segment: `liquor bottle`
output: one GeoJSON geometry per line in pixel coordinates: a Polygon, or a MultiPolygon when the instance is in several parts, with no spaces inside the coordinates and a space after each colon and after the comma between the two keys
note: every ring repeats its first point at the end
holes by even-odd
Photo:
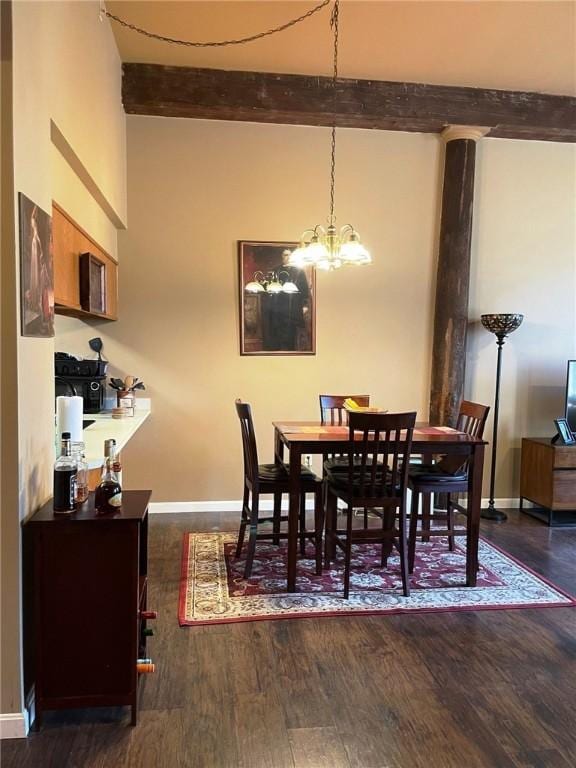
{"type": "Polygon", "coordinates": [[[53,507],[55,512],[72,513],[75,509],[76,483],[77,477],[77,462],[71,451],[71,436],[69,432],[63,432],[61,443],[61,455],[56,461],[54,467],[54,498],[53,507]]]}
{"type": "Polygon", "coordinates": [[[106,459],[106,469],[103,477],[95,492],[95,507],[97,511],[103,514],[105,513],[116,512],[121,508],[122,502],[122,489],[112,469],[112,462],[110,458],[106,459]]]}
{"type": "Polygon", "coordinates": [[[122,466],[120,456],[116,449],[116,444],[112,448],[110,457],[112,462],[112,469],[116,476],[121,486],[122,484],[122,466]]]}
{"type": "Polygon", "coordinates": [[[120,455],[116,447],[116,441],[114,438],[105,440],[104,445],[104,462],[102,476],[104,476],[106,469],[106,459],[109,458],[112,460],[112,469],[115,474],[121,486],[122,486],[122,468],[120,455]]]}
{"type": "Polygon", "coordinates": [[[77,477],[75,498],[77,505],[83,504],[88,498],[89,493],[88,482],[88,477],[89,469],[83,451],[78,451],[75,456],[77,464],[77,477]]]}

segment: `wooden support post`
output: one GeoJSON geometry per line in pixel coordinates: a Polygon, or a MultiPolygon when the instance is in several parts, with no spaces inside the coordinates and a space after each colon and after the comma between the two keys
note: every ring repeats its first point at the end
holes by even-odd
{"type": "Polygon", "coordinates": [[[486,134],[489,129],[469,126],[450,126],[444,130],[442,135],[446,143],[435,309],[430,404],[430,424],[455,426],[464,390],[464,385],[470,268],[476,141],[486,134]]]}

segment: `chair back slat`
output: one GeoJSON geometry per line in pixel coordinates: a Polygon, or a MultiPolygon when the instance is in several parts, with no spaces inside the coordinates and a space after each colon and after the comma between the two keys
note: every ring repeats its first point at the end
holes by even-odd
{"type": "Polygon", "coordinates": [[[405,496],[409,462],[416,416],[415,412],[396,414],[355,413],[350,411],[349,418],[348,476],[349,496],[354,496],[359,505],[391,502],[395,505],[399,505],[405,496]]]}
{"type": "Polygon", "coordinates": [[[367,407],[370,403],[370,395],[319,395],[321,424],[335,426],[346,426],[348,423],[348,412],[344,406],[344,402],[349,398],[353,400],[361,407],[367,407]]]}
{"type": "Polygon", "coordinates": [[[256,485],[258,481],[258,458],[256,440],[250,405],[238,399],[235,402],[237,413],[240,421],[242,440],[245,478],[249,481],[252,486],[256,485]]]}
{"type": "Polygon", "coordinates": [[[482,438],[484,429],[490,408],[486,406],[468,401],[462,401],[459,412],[457,424],[457,429],[474,437],[482,438]]]}
{"type": "MultiPolygon", "coordinates": [[[[490,407],[468,401],[462,401],[460,406],[456,429],[476,438],[482,438],[490,407]]],[[[438,467],[444,472],[454,474],[463,471],[467,472],[468,468],[469,460],[457,455],[447,455],[438,462],[438,467]]]]}

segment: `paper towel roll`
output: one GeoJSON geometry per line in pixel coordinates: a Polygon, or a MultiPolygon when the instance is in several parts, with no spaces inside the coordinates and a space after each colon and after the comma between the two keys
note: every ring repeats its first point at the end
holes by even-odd
{"type": "Polygon", "coordinates": [[[83,438],[83,398],[79,396],[58,396],[56,399],[56,418],[57,440],[61,439],[62,432],[70,432],[72,442],[82,442],[83,438]]]}

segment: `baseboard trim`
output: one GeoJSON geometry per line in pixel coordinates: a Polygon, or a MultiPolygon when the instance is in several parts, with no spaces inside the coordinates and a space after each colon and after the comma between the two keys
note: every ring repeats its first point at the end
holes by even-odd
{"type": "MultiPolygon", "coordinates": [[[[200,513],[214,512],[218,513],[225,512],[235,512],[240,513],[242,508],[242,500],[224,500],[222,501],[199,501],[177,502],[153,502],[149,504],[149,513],[156,514],[200,513]]],[[[273,508],[273,500],[262,500],[260,504],[261,511],[271,511],[273,508]]],[[[287,499],[282,504],[282,509],[287,509],[287,499]]]]}
{"type": "MultiPolygon", "coordinates": [[[[217,513],[228,512],[240,512],[242,508],[242,500],[225,500],[221,501],[199,501],[177,502],[154,502],[149,504],[149,513],[156,514],[202,513],[213,512],[217,513]]],[[[519,498],[501,498],[495,500],[495,507],[509,509],[519,507],[519,498]]],[[[273,507],[273,500],[261,500],[260,509],[263,511],[271,511],[273,507]]],[[[307,503],[307,509],[313,510],[313,498],[308,498],[307,503]]],[[[282,510],[287,510],[287,499],[283,498],[282,510]]],[[[482,500],[482,507],[488,506],[488,497],[482,500]]],[[[464,499],[462,506],[467,506],[464,499]]]]}
{"type": "Polygon", "coordinates": [[[0,740],[9,739],[26,738],[29,729],[27,713],[8,713],[6,714],[0,714],[0,740]]]}

